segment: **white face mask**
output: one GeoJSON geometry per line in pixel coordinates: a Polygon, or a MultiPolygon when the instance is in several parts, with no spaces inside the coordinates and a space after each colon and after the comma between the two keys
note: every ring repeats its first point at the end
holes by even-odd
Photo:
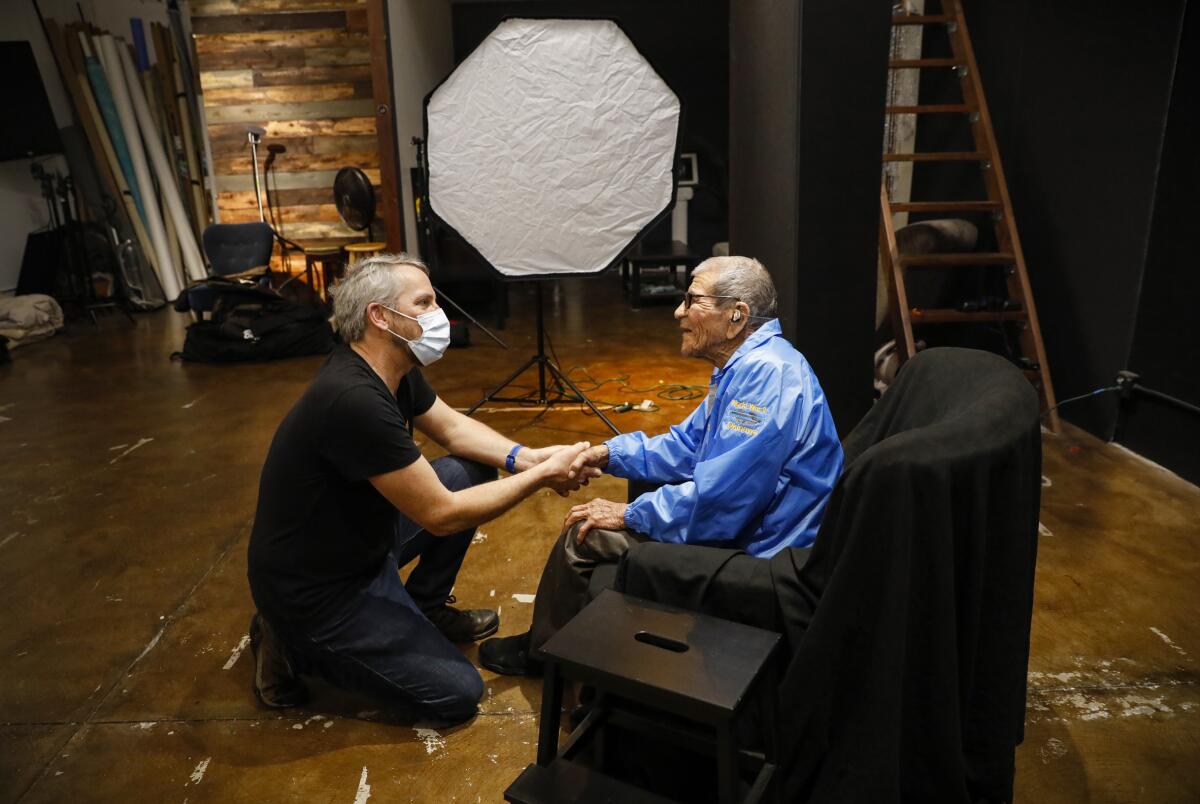
{"type": "Polygon", "coordinates": [[[450,342],[450,324],[443,310],[439,308],[417,317],[407,315],[381,303],[382,307],[397,315],[416,321],[422,328],[422,336],[415,340],[409,340],[390,329],[386,330],[395,337],[406,342],[415,357],[422,366],[427,366],[439,360],[444,354],[450,342]]]}

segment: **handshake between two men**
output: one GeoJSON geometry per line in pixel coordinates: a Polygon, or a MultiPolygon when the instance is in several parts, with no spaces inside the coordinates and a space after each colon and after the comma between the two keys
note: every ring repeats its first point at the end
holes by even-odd
{"type": "Polygon", "coordinates": [[[695,269],[690,287],[673,314],[681,332],[681,355],[713,364],[708,396],[685,420],[657,436],[629,432],[594,446],[587,442],[536,449],[524,447],[442,402],[420,371],[443,356],[449,341],[449,324],[419,259],[385,253],[350,267],[334,295],[335,320],[345,345],[336,349],[277,429],[264,466],[248,557],[250,590],[258,609],[250,625],[256,663],[254,690],[264,706],[283,707],[303,703],[308,692],[299,676],[310,673],[390,708],[446,723],[472,718],[483,690],[482,677],[454,643],[484,639],[500,628],[496,611],[454,608],[451,590],[478,525],[498,517],[542,487],[567,496],[603,473],[658,486],[628,504],[597,498],[571,507],[541,575],[530,632],[482,642],[480,664],[506,675],[537,673],[539,647],[586,605],[594,567],[618,561],[631,545],[642,541],[735,548],[758,558],[811,543],[843,459],[821,386],[804,358],[781,334],[773,282],[760,262],[744,257],[712,258],[695,269]],[[450,453],[428,462],[412,438],[416,429],[450,453]],[[403,583],[397,569],[417,562],[403,583]]]}

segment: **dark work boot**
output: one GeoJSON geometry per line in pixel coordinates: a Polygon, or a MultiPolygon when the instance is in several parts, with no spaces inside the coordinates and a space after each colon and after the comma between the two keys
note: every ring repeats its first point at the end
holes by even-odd
{"type": "Polygon", "coordinates": [[[440,605],[422,611],[447,639],[457,643],[477,641],[497,632],[499,625],[499,616],[494,610],[485,609],[460,610],[449,605],[457,600],[451,595],[440,605]]]}
{"type": "Polygon", "coordinates": [[[479,646],[479,661],[482,666],[502,675],[516,675],[539,676],[542,672],[542,662],[531,656],[530,632],[502,638],[489,639],[479,646]]]}
{"type": "Polygon", "coordinates": [[[253,687],[256,696],[265,707],[280,709],[301,705],[308,700],[308,689],[295,673],[278,638],[268,624],[256,613],[252,618],[249,631],[251,649],[255,660],[253,687]]]}

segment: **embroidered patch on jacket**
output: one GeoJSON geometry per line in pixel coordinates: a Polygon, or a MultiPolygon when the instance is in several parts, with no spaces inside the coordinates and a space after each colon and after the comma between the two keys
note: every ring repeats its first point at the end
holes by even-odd
{"type": "Polygon", "coordinates": [[[724,415],[723,428],[750,435],[755,435],[761,428],[767,417],[768,412],[765,407],[734,399],[724,415]]]}

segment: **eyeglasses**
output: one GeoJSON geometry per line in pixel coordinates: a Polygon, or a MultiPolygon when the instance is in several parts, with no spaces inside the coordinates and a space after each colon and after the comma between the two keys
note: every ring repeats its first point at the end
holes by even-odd
{"type": "Polygon", "coordinates": [[[687,310],[691,307],[695,300],[701,298],[726,299],[736,299],[737,297],[725,295],[699,294],[687,291],[684,295],[684,309],[687,310]]]}

